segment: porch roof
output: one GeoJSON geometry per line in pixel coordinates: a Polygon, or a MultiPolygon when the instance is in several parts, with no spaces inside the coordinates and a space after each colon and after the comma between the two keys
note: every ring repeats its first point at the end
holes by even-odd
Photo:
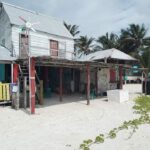
{"type": "Polygon", "coordinates": [[[85,56],[81,57],[81,60],[85,61],[86,60],[91,61],[95,61],[109,59],[117,60],[132,61],[138,61],[138,60],[123,52],[117,49],[113,48],[111,49],[98,51],[87,55],[83,55],[85,56]]]}
{"type": "MultiPolygon", "coordinates": [[[[132,66],[133,65],[127,64],[123,64],[111,63],[107,63],[101,62],[90,60],[69,60],[57,58],[53,58],[49,56],[42,56],[44,57],[38,56],[40,57],[35,57],[36,66],[49,66],[58,67],[75,68],[80,68],[78,69],[84,68],[89,64],[91,68],[115,68],[117,65],[118,67],[123,65],[124,68],[129,69],[133,69],[132,66]]],[[[144,68],[139,68],[142,69],[144,68]]]]}
{"type": "Polygon", "coordinates": [[[3,61],[4,63],[7,62],[9,63],[16,60],[16,57],[12,57],[11,51],[4,47],[0,45],[0,60],[1,64],[3,61]]]}
{"type": "Polygon", "coordinates": [[[86,67],[86,64],[90,64],[91,67],[95,67],[108,68],[109,66],[109,64],[103,63],[102,62],[88,61],[73,60],[69,60],[57,58],[53,58],[49,56],[45,56],[41,57],[35,57],[37,67],[38,66],[54,66],[63,67],[78,68],[82,68],[86,67]]]}

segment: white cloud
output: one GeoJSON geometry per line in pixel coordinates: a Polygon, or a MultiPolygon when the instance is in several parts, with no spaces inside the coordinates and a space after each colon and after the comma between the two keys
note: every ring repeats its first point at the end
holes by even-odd
{"type": "Polygon", "coordinates": [[[20,0],[22,1],[16,0],[5,0],[5,1],[19,5],[26,8],[35,10],[55,17],[60,18],[65,20],[71,24],[76,24],[80,26],[80,29],[84,35],[86,34],[90,36],[94,36],[96,37],[106,33],[107,32],[119,32],[121,28],[125,28],[128,24],[133,23],[137,23],[141,24],[144,23],[148,28],[150,24],[149,13],[150,15],[150,1],[148,0],[87,0],[53,0],[20,0]]]}

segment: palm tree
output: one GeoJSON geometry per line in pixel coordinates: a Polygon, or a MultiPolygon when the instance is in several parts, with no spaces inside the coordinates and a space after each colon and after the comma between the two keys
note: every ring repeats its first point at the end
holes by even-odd
{"type": "Polygon", "coordinates": [[[74,43],[75,41],[74,46],[74,51],[76,56],[77,48],[77,40],[79,39],[75,38],[80,32],[79,30],[79,26],[75,25],[71,25],[66,23],[65,21],[64,24],[64,25],[66,28],[71,34],[74,38],[74,43]]]}
{"type": "Polygon", "coordinates": [[[148,48],[145,48],[142,52],[140,59],[140,60],[142,64],[146,69],[147,67],[150,73],[150,47],[146,47],[148,48]]]}
{"type": "Polygon", "coordinates": [[[105,33],[107,34],[100,37],[96,40],[97,42],[96,50],[104,50],[112,48],[119,48],[120,47],[119,38],[116,34],[112,33],[111,34],[107,33],[105,33]]]}
{"type": "Polygon", "coordinates": [[[130,24],[128,28],[124,29],[121,30],[121,37],[120,35],[121,43],[122,47],[121,48],[124,52],[129,53],[135,53],[133,54],[138,55],[141,50],[146,46],[150,46],[150,37],[146,37],[147,31],[147,30],[144,25],[143,23],[140,27],[140,25],[130,24]]]}
{"type": "Polygon", "coordinates": [[[64,25],[71,34],[73,37],[74,37],[80,33],[79,29],[78,31],[79,27],[80,26],[75,25],[71,25],[66,23],[65,21],[64,24],[64,25]]]}
{"type": "Polygon", "coordinates": [[[93,51],[94,46],[93,41],[94,43],[94,38],[90,37],[89,39],[87,36],[80,36],[79,40],[78,38],[77,41],[77,45],[78,49],[80,52],[84,52],[84,54],[88,54],[93,51]]]}

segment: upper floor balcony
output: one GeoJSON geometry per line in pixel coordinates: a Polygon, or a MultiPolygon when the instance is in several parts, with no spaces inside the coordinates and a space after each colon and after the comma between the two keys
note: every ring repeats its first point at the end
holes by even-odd
{"type": "MultiPolygon", "coordinates": [[[[75,57],[73,47],[74,46],[69,43],[63,42],[61,41],[41,39],[42,40],[32,39],[31,38],[30,42],[28,36],[22,35],[20,35],[19,46],[19,57],[20,59],[24,59],[28,57],[29,56],[34,57],[39,56],[50,56],[52,58],[65,59],[74,60],[75,57]]],[[[34,38],[33,36],[32,38],[34,38]]]]}

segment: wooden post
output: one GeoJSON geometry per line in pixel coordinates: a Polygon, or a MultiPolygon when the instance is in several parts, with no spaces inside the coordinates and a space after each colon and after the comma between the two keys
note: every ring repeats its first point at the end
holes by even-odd
{"type": "Polygon", "coordinates": [[[13,83],[17,83],[18,81],[19,72],[18,71],[19,69],[18,64],[13,64],[13,83]]]}
{"type": "Polygon", "coordinates": [[[20,83],[19,78],[17,82],[18,89],[16,94],[17,94],[16,98],[15,109],[18,110],[19,109],[19,105],[20,95],[20,83]]]}
{"type": "Polygon", "coordinates": [[[13,68],[13,63],[11,63],[11,83],[13,83],[13,73],[14,75],[13,71],[14,73],[13,68]]]}
{"type": "Polygon", "coordinates": [[[73,69],[73,86],[72,90],[74,91],[72,91],[74,94],[75,90],[75,84],[76,86],[75,79],[75,69],[73,69]]]}
{"type": "Polygon", "coordinates": [[[120,89],[123,89],[123,66],[119,66],[119,81],[120,89]]]}
{"type": "Polygon", "coordinates": [[[81,92],[81,70],[79,70],[79,86],[78,84],[79,88],[79,92],[81,92]]]}
{"type": "Polygon", "coordinates": [[[40,80],[40,105],[43,105],[44,104],[43,99],[43,82],[44,81],[40,80]]]}
{"type": "Polygon", "coordinates": [[[145,88],[144,86],[145,90],[145,95],[147,95],[147,75],[148,73],[146,69],[145,74],[145,88]]]}
{"type": "Polygon", "coordinates": [[[27,77],[25,75],[24,80],[23,90],[24,102],[24,109],[26,109],[27,105],[27,77]]]}
{"type": "Polygon", "coordinates": [[[44,89],[47,89],[49,85],[47,84],[49,84],[48,81],[48,67],[46,65],[44,68],[44,86],[45,84],[44,89]]]}
{"type": "Polygon", "coordinates": [[[87,105],[90,105],[90,66],[91,65],[87,64],[87,69],[86,67],[87,71],[87,93],[86,91],[87,95],[87,105]]]}
{"type": "Polygon", "coordinates": [[[35,62],[34,58],[30,58],[30,78],[29,76],[30,82],[30,93],[31,91],[30,96],[31,96],[30,99],[31,103],[30,101],[31,109],[31,114],[34,114],[35,112],[35,62]]]}
{"type": "Polygon", "coordinates": [[[96,97],[98,94],[98,68],[96,68],[95,73],[95,85],[96,93],[96,97]]]}
{"type": "Polygon", "coordinates": [[[62,83],[62,77],[63,73],[62,75],[63,71],[63,68],[60,68],[59,72],[60,76],[60,83],[59,92],[60,98],[60,102],[62,102],[62,95],[63,93],[62,88],[63,90],[62,83]]]}

